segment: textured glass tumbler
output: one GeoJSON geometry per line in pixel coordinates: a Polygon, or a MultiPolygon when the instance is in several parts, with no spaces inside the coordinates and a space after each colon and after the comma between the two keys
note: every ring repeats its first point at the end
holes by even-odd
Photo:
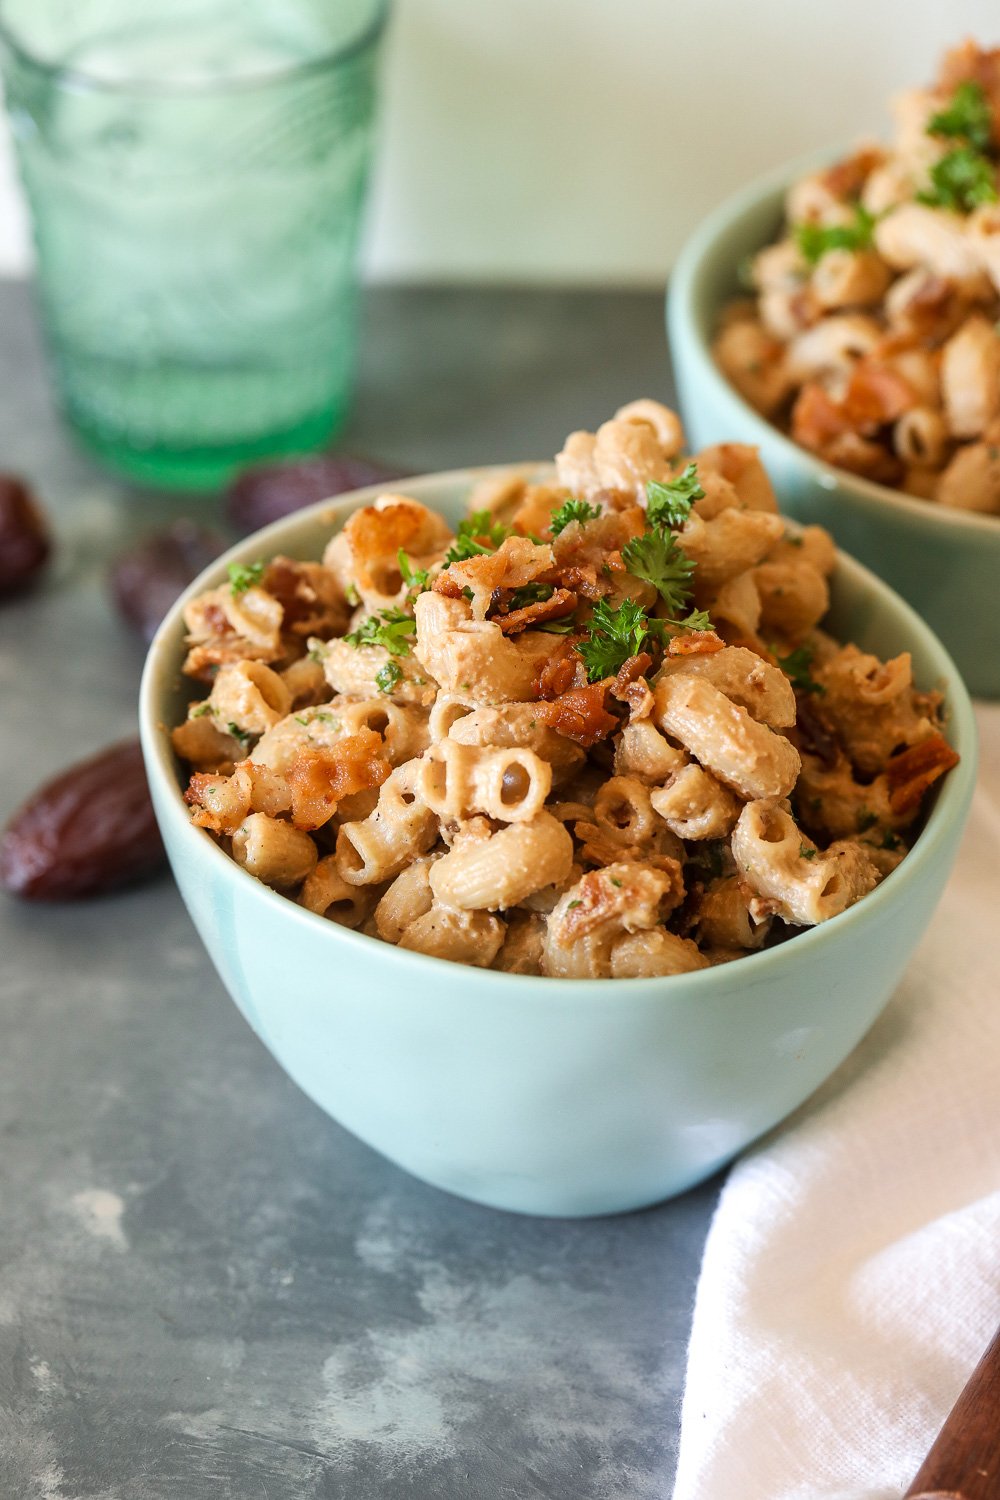
{"type": "Polygon", "coordinates": [[[340,425],[349,401],[355,356],[356,246],[371,152],[376,56],[388,0],[160,0],[146,7],[129,0],[0,0],[0,35],[7,106],[34,227],[39,302],[59,401],[75,429],[102,459],[135,478],[173,488],[215,488],[247,461],[320,447],[340,425]]]}

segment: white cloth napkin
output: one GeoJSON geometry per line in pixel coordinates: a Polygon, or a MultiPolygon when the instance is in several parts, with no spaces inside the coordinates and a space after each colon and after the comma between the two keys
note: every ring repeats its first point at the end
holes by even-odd
{"type": "Polygon", "coordinates": [[[724,1188],[708,1238],[694,1310],[674,1500],[899,1500],[1000,1321],[1000,706],[980,706],[981,773],[967,832],[947,892],[899,990],[869,1036],[819,1093],[735,1166],[724,1188]]]}

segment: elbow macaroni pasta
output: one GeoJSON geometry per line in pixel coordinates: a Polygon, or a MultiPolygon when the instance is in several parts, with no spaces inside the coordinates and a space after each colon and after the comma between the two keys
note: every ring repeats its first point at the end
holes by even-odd
{"type": "MultiPolygon", "coordinates": [[[[755,449],[722,443],[687,457],[677,416],[653,401],[636,401],[593,433],[571,434],[557,462],[558,483],[534,484],[518,474],[480,487],[456,537],[441,517],[406,496],[388,495],[354,513],[317,564],[276,559],[189,604],[187,675],[210,688],[172,733],[175,752],[191,768],[186,795],[195,822],[251,874],[319,917],[416,953],[515,974],[612,979],[671,976],[734,960],[838,914],[893,871],[930,787],[955,760],[940,732],[940,695],[915,690],[908,655],[884,662],[823,632],[836,550],[821,528],[788,529],[755,449]],[[675,509],[668,523],[657,515],[664,492],[675,509]]],[[[822,296],[831,307],[874,271],[837,262],[828,268],[822,296]]],[[[898,444],[932,452],[936,426],[912,412],[898,444]]],[[[941,374],[945,404],[953,371],[981,358],[977,332],[941,374]]],[[[763,273],[782,292],[794,262],[786,250],[765,260],[763,273]]]]}

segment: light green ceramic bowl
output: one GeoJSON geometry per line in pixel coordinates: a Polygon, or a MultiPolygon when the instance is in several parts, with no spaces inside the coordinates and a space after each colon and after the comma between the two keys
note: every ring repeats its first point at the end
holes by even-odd
{"type": "Polygon", "coordinates": [[[784,195],[789,184],[818,163],[813,159],[763,179],[728,200],[702,224],[686,245],[670,279],[667,300],[667,326],[683,417],[692,449],[723,440],[757,444],[785,511],[805,523],[819,523],[831,530],[839,545],[867,564],[908,600],[948,647],[973,694],[1000,697],[1000,518],[943,508],[830,466],[793,442],[749,405],[722,374],[709,347],[723,306],[740,291],[737,271],[748,256],[772,241],[782,221],[784,195]]]}
{"type": "MultiPolygon", "coordinates": [[[[834,580],[832,629],[884,655],[909,648],[920,684],[946,687],[949,733],[963,760],[949,776],[909,857],[875,892],[851,910],[779,947],[711,970],[663,979],[588,982],[514,976],[455,965],[393,947],[329,923],[256,882],[189,821],[166,728],[183,717],[191,689],[181,678],[184,598],[225,580],[227,564],[281,553],[314,559],[347,515],[379,493],[372,489],[298,513],[241,543],[202,575],[164,621],[150,649],[141,690],[141,732],[153,800],[179,887],[221,978],[255,1032],[301,1088],[339,1122],[390,1159],[432,1184],[486,1204],[537,1214],[582,1216],[634,1209],[677,1193],[708,1175],[804,1100],[850,1052],[886,1003],[924,930],[950,870],[969,805],[975,770],[975,730],[969,700],[944,649],[908,607],[857,563],[841,557],[834,580]]],[[[466,471],[403,482],[399,488],[457,520],[475,474],[466,471]]]]}

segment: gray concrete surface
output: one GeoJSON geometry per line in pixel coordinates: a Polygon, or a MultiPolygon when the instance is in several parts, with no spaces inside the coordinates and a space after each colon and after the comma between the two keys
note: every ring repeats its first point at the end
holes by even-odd
{"type": "MultiPolygon", "coordinates": [[[[340,1129],[297,1092],[247,1028],[220,986],[168,877],[142,889],[84,904],[35,909],[0,897],[0,1497],[4,1500],[487,1500],[651,1500],[669,1496],[694,1280],[717,1183],[643,1214],[587,1223],[522,1219],[467,1204],[413,1181],[340,1129]]],[[[658,299],[650,295],[387,289],[369,296],[358,401],[346,444],[415,470],[551,455],[571,426],[592,425],[633,395],[670,396],[658,299]]],[[[108,559],[125,538],[194,505],[130,491],[101,475],[75,450],[51,413],[25,288],[0,284],[0,466],[32,477],[57,524],[59,557],[39,591],[0,608],[0,822],[47,774],[131,731],[142,652],[113,615],[102,582],[108,559]]]]}

